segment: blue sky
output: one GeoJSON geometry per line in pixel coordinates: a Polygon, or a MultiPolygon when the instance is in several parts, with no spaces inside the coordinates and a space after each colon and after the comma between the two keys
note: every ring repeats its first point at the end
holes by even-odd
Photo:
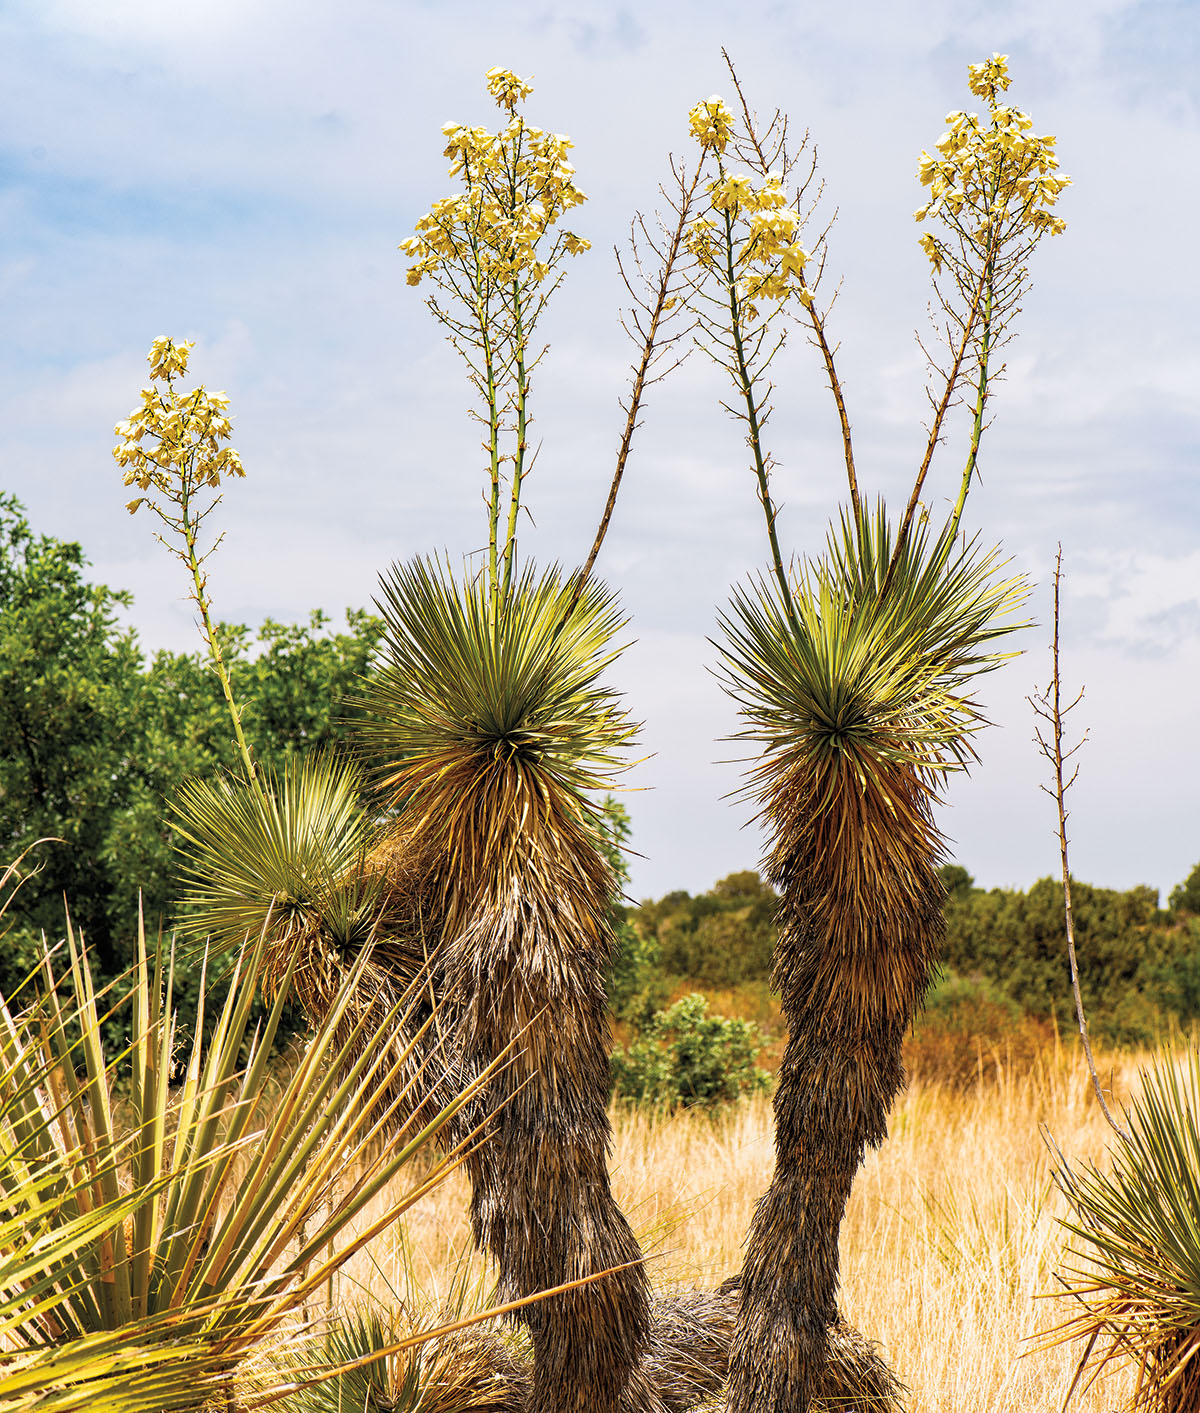
{"type": "MultiPolygon", "coordinates": [[[[954,784],[943,822],[959,859],[986,885],[1026,884],[1055,867],[1053,825],[1024,697],[1047,676],[1047,578],[1058,538],[1067,563],[1064,671],[1086,687],[1090,730],[1072,820],[1075,873],[1098,883],[1171,887],[1200,859],[1200,734],[1194,729],[1200,673],[1200,301],[1193,266],[1200,201],[1200,6],[1195,3],[773,4],[600,5],[204,0],[172,7],[153,0],[0,2],[0,312],[0,485],[23,498],[37,529],[83,542],[99,579],[135,592],[133,618],[147,649],[197,644],[176,566],[124,510],[110,427],[134,405],[154,336],[194,337],[196,375],[229,393],[247,478],[229,491],[211,584],[221,617],[250,623],[369,603],[379,569],[419,551],[471,551],[482,539],[481,464],[463,375],[405,276],[397,244],[448,183],[439,132],[444,121],[492,122],[481,74],[496,62],[535,76],[529,119],[572,136],[586,204],[572,221],[595,249],[575,263],[544,328],[551,346],[533,395],[542,452],[527,489],[536,524],[522,543],[537,558],[574,561],[585,552],[607,487],[629,354],[616,320],[620,292],[610,251],[635,209],[652,207],[669,150],[685,146],[687,108],[724,86],[720,46],[730,48],[757,107],[783,106],[816,143],[836,223],[830,246],[842,293],[833,317],[865,488],[900,497],[922,446],[922,362],[912,334],[924,319],[929,283],[914,224],[916,154],[939,134],[946,110],[968,105],[964,66],[997,49],[1011,56],[1013,99],[1053,134],[1074,185],[1061,204],[1070,229],[1040,250],[967,518],[1038,582],[1024,656],[981,685],[993,720],[973,775],[954,784]]],[[[713,621],[731,586],[764,560],[763,534],[738,431],[718,409],[719,381],[696,358],[652,397],[599,571],[622,593],[635,642],[615,671],[649,757],[631,773],[638,895],[697,888],[756,860],[761,841],[737,802],[733,711],[711,674],[713,621]]],[[[813,352],[796,338],[781,366],[774,441],[784,543],[799,553],[818,546],[841,489],[835,421],[813,352]]],[[[951,493],[963,427],[955,427],[935,494],[951,493]]]]}

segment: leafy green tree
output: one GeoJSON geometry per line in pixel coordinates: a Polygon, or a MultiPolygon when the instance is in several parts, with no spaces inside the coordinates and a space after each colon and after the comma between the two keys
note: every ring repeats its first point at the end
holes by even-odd
{"type": "Polygon", "coordinates": [[[109,908],[115,881],[109,835],[113,813],[128,806],[141,765],[138,747],[138,679],[141,661],[134,634],[118,623],[118,611],[129,604],[129,596],[86,581],[82,547],[33,533],[17,499],[0,494],[0,848],[7,863],[39,840],[52,839],[27,860],[34,867],[9,914],[19,922],[0,959],[0,986],[6,988],[26,975],[36,939],[43,929],[55,936],[62,928],[64,895],[93,946],[102,970],[112,969],[119,950],[109,908]]]}
{"type": "MultiPolygon", "coordinates": [[[[11,990],[27,973],[42,936],[58,937],[64,924],[63,899],[93,948],[99,975],[106,980],[129,965],[140,892],[150,928],[174,919],[180,888],[169,806],[186,779],[237,767],[238,757],[220,682],[203,654],[160,651],[147,662],[132,631],[118,621],[129,595],[88,581],[82,547],[33,532],[17,499],[0,495],[0,842],[6,862],[43,838],[48,839],[25,858],[27,878],[5,918],[10,927],[0,959],[0,994],[11,990]]],[[[364,611],[348,610],[345,630],[330,633],[330,618],[316,610],[303,625],[266,621],[256,635],[240,624],[217,628],[244,711],[245,732],[256,760],[274,770],[313,747],[348,750],[357,708],[346,704],[369,674],[380,621],[364,611]]]]}
{"type": "Polygon", "coordinates": [[[632,833],[632,824],[627,809],[609,792],[599,802],[600,847],[610,866],[615,883],[612,910],[613,949],[607,966],[605,987],[610,1010],[618,1018],[636,1022],[647,1019],[666,1000],[666,985],[660,973],[661,951],[656,938],[636,929],[631,920],[631,910],[625,902],[630,881],[627,852],[632,833]]]}
{"type": "Polygon", "coordinates": [[[974,887],[975,879],[964,867],[956,863],[949,863],[941,866],[937,871],[945,888],[948,900],[961,901],[968,897],[974,887]]]}
{"type": "Polygon", "coordinates": [[[638,934],[657,949],[665,973],[715,987],[731,986],[768,977],[776,934],[774,918],[779,896],[755,871],[739,871],[717,882],[709,892],[694,896],[682,891],[673,892],[656,901],[646,901],[631,916],[638,934]]]}
{"type": "MultiPolygon", "coordinates": [[[[963,976],[980,976],[996,984],[1026,1012],[1070,1023],[1071,997],[1060,881],[1045,877],[1028,890],[976,889],[949,899],[946,910],[947,930],[943,956],[946,965],[963,976]]],[[[1150,1041],[1167,1016],[1163,977],[1176,952],[1179,939],[1159,924],[1158,893],[1144,886],[1122,892],[1072,881],[1072,896],[1082,995],[1099,1031],[1112,1041],[1150,1041]]]]}
{"type": "Polygon", "coordinates": [[[1171,912],[1175,914],[1187,913],[1196,916],[1200,916],[1200,862],[1191,871],[1186,879],[1172,890],[1169,896],[1168,905],[1171,912]]]}

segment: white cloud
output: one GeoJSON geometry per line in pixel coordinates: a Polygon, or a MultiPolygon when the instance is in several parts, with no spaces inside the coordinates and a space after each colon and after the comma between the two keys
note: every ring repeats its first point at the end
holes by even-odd
{"type": "MultiPolygon", "coordinates": [[[[172,563],[122,507],[109,430],[137,399],[148,341],[163,331],[197,339],[197,376],[229,391],[248,479],[230,490],[212,583],[222,617],[249,622],[365,603],[386,562],[425,549],[471,550],[480,538],[478,432],[464,419],[465,381],[404,275],[396,245],[447,181],[437,133],[446,119],[490,120],[480,75],[496,59],[537,76],[530,116],[571,133],[588,203],[578,223],[597,248],[575,265],[545,331],[553,347],[534,393],[543,454],[529,484],[528,550],[544,560],[583,553],[608,484],[629,350],[615,322],[616,280],[606,253],[637,205],[648,206],[695,97],[728,87],[719,53],[731,12],[711,1],[618,8],[602,3],[443,6],[375,0],[218,0],[182,8],[145,0],[46,0],[5,9],[0,64],[10,189],[0,193],[11,245],[0,275],[7,336],[0,350],[3,484],[27,500],[36,528],[83,541],[102,578],[137,592],[136,620],[148,645],[190,646],[193,628],[172,563]]],[[[1112,37],[1142,35],[1146,7],[1106,0],[1054,7],[1027,0],[966,10],[945,0],[897,6],[875,1],[816,12],[758,2],[740,10],[733,52],[758,104],[786,103],[819,144],[835,225],[831,277],[846,281],[832,320],[865,488],[901,495],[923,446],[922,362],[911,341],[927,302],[926,268],[916,244],[914,158],[961,96],[964,63],[996,48],[1013,54],[1015,94],[1051,132],[1076,183],[1063,205],[1071,228],[1040,253],[968,515],[1044,581],[1056,538],[1066,541],[1072,662],[1087,678],[1096,724],[1077,806],[1079,872],[1099,882],[1177,882],[1200,851],[1177,781],[1198,775],[1187,719],[1197,667],[1196,593],[1197,300],[1189,269],[1200,198],[1182,175],[1200,163],[1195,123],[1145,96],[1158,74],[1177,70],[1156,30],[1123,61],[1112,37]],[[1150,703],[1160,724],[1149,738],[1137,726],[1150,703]],[[1167,739],[1178,751],[1168,770],[1153,753],[1167,739]]],[[[655,791],[632,796],[639,893],[699,887],[755,858],[758,838],[728,802],[731,709],[707,670],[715,613],[733,583],[763,561],[763,533],[739,430],[715,406],[719,380],[697,360],[652,396],[600,567],[620,588],[638,640],[619,673],[653,756],[634,777],[655,791]]],[[[988,683],[1000,728],[984,736],[984,766],[956,789],[949,824],[963,861],[985,881],[1024,882],[1049,869],[1024,692],[1039,673],[1028,657],[988,683]]],[[[773,435],[786,543],[816,547],[843,488],[836,426],[815,354],[798,339],[781,365],[773,435]]],[[[929,498],[951,495],[961,467],[961,424],[936,462],[929,498]]],[[[1196,10],[1171,6],[1183,49],[1195,39],[1196,10]]]]}

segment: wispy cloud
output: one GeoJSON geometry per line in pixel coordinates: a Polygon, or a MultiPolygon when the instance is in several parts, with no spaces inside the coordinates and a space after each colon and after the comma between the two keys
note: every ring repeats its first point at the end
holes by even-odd
{"type": "MultiPolygon", "coordinates": [[[[834,226],[831,277],[844,280],[833,327],[868,490],[900,494],[920,452],[924,368],[912,338],[928,302],[927,271],[916,245],[914,158],[964,100],[964,63],[996,49],[1012,53],[1016,97],[1052,133],[1076,184],[1063,205],[1071,229],[1041,252],[969,513],[1043,585],[1059,537],[1071,567],[1065,644],[1085,673],[1097,726],[1077,809],[1079,871],[1102,882],[1172,884],[1200,857],[1200,837],[1176,804],[1178,779],[1200,776],[1200,746],[1189,724],[1195,675],[1200,355],[1193,260],[1200,144],[1193,103],[1200,11],[1189,3],[884,3],[805,8],[777,3],[717,4],[394,3],[390,0],[210,0],[202,6],[164,6],[157,0],[24,0],[0,12],[0,167],[3,484],[26,500],[37,528],[83,541],[103,578],[136,590],[134,617],[148,646],[192,644],[190,617],[169,563],[126,512],[109,452],[112,425],[135,401],[150,340],[164,331],[195,338],[198,375],[229,391],[248,478],[230,491],[212,585],[223,617],[249,622],[366,602],[377,568],[422,549],[469,553],[481,538],[479,432],[465,419],[466,381],[405,277],[397,245],[432,198],[449,189],[438,131],[445,120],[491,121],[480,75],[496,61],[537,75],[530,118],[572,135],[587,204],[578,223],[596,250],[573,268],[545,330],[553,347],[534,391],[541,458],[529,484],[531,553],[570,560],[584,552],[607,485],[629,350],[614,319],[620,289],[605,251],[653,196],[695,98],[727,86],[719,47],[729,45],[759,106],[785,105],[819,145],[834,226]],[[1169,779],[1150,768],[1131,699],[1152,699],[1174,756],[1169,779]]],[[[718,376],[696,359],[652,398],[601,568],[621,589],[638,643],[617,670],[652,757],[632,777],[654,791],[633,796],[639,893],[707,886],[718,872],[753,863],[758,839],[729,801],[731,709],[709,673],[715,607],[764,554],[740,430],[717,411],[718,376]]],[[[955,787],[949,825],[962,860],[985,882],[1024,882],[1044,870],[1037,771],[1023,699],[1042,669],[1031,656],[987,684],[998,727],[983,738],[984,767],[955,787]]],[[[812,353],[798,337],[780,365],[774,437],[783,534],[797,551],[816,547],[841,492],[835,421],[812,353]]],[[[947,495],[960,470],[959,426],[941,453],[930,496],[947,495]]]]}

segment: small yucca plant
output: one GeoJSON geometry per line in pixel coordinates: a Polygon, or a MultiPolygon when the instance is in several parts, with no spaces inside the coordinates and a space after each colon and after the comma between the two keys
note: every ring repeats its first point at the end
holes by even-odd
{"type": "Polygon", "coordinates": [[[429,1125],[391,1123],[399,1059],[360,1034],[339,1042],[337,1021],[359,979],[353,973],[326,1026],[318,1029],[278,1093],[271,1069],[271,1052],[287,990],[285,985],[259,1027],[250,1026],[266,948],[261,940],[240,951],[226,1000],[205,1038],[202,1009],[177,1087],[170,953],[151,963],[142,935],[126,1001],[133,1009],[133,1038],[128,1052],[106,1057],[100,1032],[106,1011],[93,991],[85,947],[68,927],[65,976],[46,964],[45,989],[32,1010],[20,1014],[0,1002],[0,1320],[18,1356],[4,1374],[28,1380],[39,1369],[63,1383],[65,1399],[75,1384],[96,1399],[86,1406],[197,1408],[353,1254],[453,1171],[462,1154],[446,1156],[404,1190],[389,1190],[376,1215],[360,1229],[359,1218],[450,1120],[452,1108],[429,1125]],[[123,1383],[131,1390],[148,1387],[158,1402],[104,1402],[107,1387],[123,1383]],[[127,1091],[120,1116],[110,1094],[119,1069],[127,1091]]]}
{"type": "Polygon", "coordinates": [[[281,1403],[282,1413],[520,1413],[529,1384],[529,1365],[513,1351],[512,1339],[491,1331],[461,1330],[421,1344],[399,1349],[421,1323],[433,1323],[431,1311],[422,1322],[408,1307],[386,1309],[368,1304],[337,1315],[311,1348],[295,1357],[292,1367],[299,1374],[310,1359],[319,1366],[346,1370],[299,1390],[281,1403]]]}
{"type": "Polygon", "coordinates": [[[1109,1167],[1073,1166],[1060,1156],[1054,1176],[1073,1213],[1063,1224],[1072,1236],[1065,1294],[1082,1307],[1053,1332],[1053,1343],[1075,1338],[1088,1341],[1081,1371],[1090,1364],[1094,1376],[1111,1363],[1133,1360],[1139,1373],[1129,1408],[1140,1413],[1190,1413],[1200,1406],[1200,1056],[1189,1048],[1185,1061],[1167,1050],[1141,1076],[1141,1091],[1124,1110],[1125,1129],[1111,1146],[1109,1167]]]}

